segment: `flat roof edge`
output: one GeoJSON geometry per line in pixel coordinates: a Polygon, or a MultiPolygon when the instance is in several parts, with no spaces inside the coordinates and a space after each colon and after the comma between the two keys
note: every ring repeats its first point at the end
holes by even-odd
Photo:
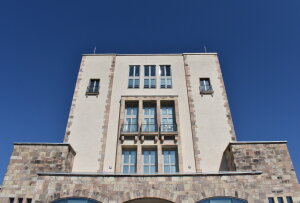
{"type": "Polygon", "coordinates": [[[176,53],[160,54],[124,54],[108,53],[104,53],[102,54],[82,54],[82,56],[174,56],[191,55],[218,55],[218,53],[176,53]]]}
{"type": "Polygon", "coordinates": [[[14,142],[13,145],[32,145],[47,146],[68,146],[75,155],[76,153],[72,146],[70,145],[72,144],[66,143],[39,143],[31,142],[27,142],[21,143],[23,142],[14,142]]]}
{"type": "Polygon", "coordinates": [[[221,176],[228,175],[226,176],[239,175],[258,175],[262,174],[262,171],[222,171],[224,172],[206,173],[185,173],[165,174],[131,174],[111,173],[56,173],[48,172],[50,173],[45,172],[41,172],[37,173],[38,175],[43,176],[84,176],[103,177],[168,177],[173,176],[177,177],[184,176],[221,176]]]}
{"type": "Polygon", "coordinates": [[[278,144],[287,143],[287,141],[235,141],[233,142],[228,143],[231,144],[235,144],[233,145],[244,144],[278,144]]]}

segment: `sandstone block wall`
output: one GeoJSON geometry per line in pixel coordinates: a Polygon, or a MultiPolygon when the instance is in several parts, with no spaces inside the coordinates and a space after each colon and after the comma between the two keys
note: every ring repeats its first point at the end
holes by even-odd
{"type": "Polygon", "coordinates": [[[72,169],[73,159],[75,155],[75,151],[67,144],[20,144],[16,143],[13,150],[6,174],[4,178],[2,192],[0,193],[0,197],[13,197],[32,198],[34,194],[36,183],[38,177],[36,172],[71,172],[72,169]]]}

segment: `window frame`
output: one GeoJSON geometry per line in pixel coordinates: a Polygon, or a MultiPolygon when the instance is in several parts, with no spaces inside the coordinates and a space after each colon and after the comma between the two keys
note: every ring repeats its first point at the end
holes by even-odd
{"type": "Polygon", "coordinates": [[[147,89],[155,89],[156,87],[156,74],[157,70],[156,69],[156,65],[144,65],[144,88],[147,89]],[[152,67],[154,67],[154,76],[152,76],[152,67]],[[146,69],[148,69],[148,76],[146,76],[146,69]],[[148,81],[148,86],[145,86],[146,82],[147,79],[148,81]],[[154,80],[154,84],[152,84],[152,80],[154,80]]]}
{"type": "Polygon", "coordinates": [[[87,87],[86,94],[87,95],[98,95],[100,92],[100,79],[98,78],[91,78],[89,81],[89,83],[87,87]],[[91,90],[92,88],[92,92],[91,90]]]}
{"type": "Polygon", "coordinates": [[[199,86],[200,94],[213,94],[214,91],[213,90],[210,78],[208,77],[204,77],[206,78],[199,78],[200,85],[199,86]],[[203,84],[204,81],[204,86],[203,84]],[[208,84],[205,84],[206,83],[208,84]]]}
{"type": "Polygon", "coordinates": [[[142,151],[142,162],[143,170],[143,174],[153,174],[158,172],[158,159],[157,154],[158,156],[157,149],[153,148],[143,148],[142,151]],[[151,163],[151,154],[146,155],[148,156],[148,163],[145,163],[145,152],[155,152],[154,157],[155,155],[154,160],[155,158],[154,163],[151,163]],[[151,172],[151,167],[155,166],[153,167],[155,167],[155,171],[153,172],[151,172]],[[149,167],[148,168],[148,171],[145,171],[145,166],[149,167]]]}
{"type": "Polygon", "coordinates": [[[141,70],[140,65],[129,65],[128,84],[128,89],[139,89],[140,87],[140,80],[141,70]],[[131,68],[133,68],[133,72],[132,77],[130,74],[131,72],[131,68]],[[132,87],[130,84],[130,80],[132,80],[132,87]],[[138,70],[138,76],[137,73],[137,68],[138,70]]]}
{"type": "Polygon", "coordinates": [[[122,149],[121,164],[121,173],[125,174],[136,174],[137,172],[137,149],[135,148],[124,148],[122,149]],[[132,156],[129,156],[128,161],[128,163],[124,163],[124,155],[125,157],[124,152],[126,151],[133,152],[134,150],[135,154],[135,162],[133,163],[131,163],[132,158],[130,157],[132,156]],[[128,172],[126,173],[124,171],[124,166],[128,166],[128,172]],[[133,167],[134,165],[134,172],[131,172],[131,167],[133,167]]]}
{"type": "Polygon", "coordinates": [[[160,65],[159,67],[160,83],[160,88],[163,89],[171,89],[173,88],[172,75],[172,70],[171,65],[160,65]],[[168,76],[166,75],[167,71],[167,67],[169,67],[170,71],[169,70],[170,75],[168,76]],[[168,86],[168,82],[170,79],[170,86],[168,86]],[[162,86],[162,81],[164,81],[164,86],[162,86]],[[161,74],[164,72],[164,75],[161,74]],[[162,70],[163,67],[163,72],[162,70]]]}
{"type": "Polygon", "coordinates": [[[179,165],[178,161],[179,163],[178,156],[178,149],[176,148],[163,148],[162,151],[162,156],[163,160],[162,164],[163,166],[162,170],[164,174],[169,174],[178,173],[179,171],[179,165]],[[165,153],[163,153],[167,151],[169,152],[174,151],[175,153],[175,163],[172,163],[172,159],[170,153],[168,155],[168,162],[166,165],[165,160],[165,153]],[[169,171],[165,171],[165,166],[169,166],[169,171]],[[175,166],[175,172],[172,172],[171,168],[173,168],[171,167],[175,166]]]}

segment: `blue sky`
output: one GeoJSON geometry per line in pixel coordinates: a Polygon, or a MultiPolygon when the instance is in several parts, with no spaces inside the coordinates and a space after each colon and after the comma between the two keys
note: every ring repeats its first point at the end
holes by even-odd
{"type": "Polygon", "coordinates": [[[35,1],[31,0],[23,1],[1,1],[0,12],[0,62],[1,74],[0,85],[1,89],[0,110],[0,184],[3,178],[14,142],[62,142],[78,70],[82,53],[93,53],[93,48],[97,45],[97,53],[161,53],[204,52],[205,45],[208,52],[218,52],[222,69],[237,136],[239,141],[258,140],[287,140],[292,159],[299,177],[300,170],[299,142],[300,110],[300,79],[300,51],[300,0],[243,0],[218,1],[214,0],[155,0],[147,1],[135,0],[105,1],[93,0],[85,1],[69,0],[35,1]]]}

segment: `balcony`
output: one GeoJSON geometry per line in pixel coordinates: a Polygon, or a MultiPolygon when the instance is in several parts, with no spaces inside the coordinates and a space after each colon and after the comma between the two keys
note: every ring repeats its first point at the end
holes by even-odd
{"type": "Polygon", "coordinates": [[[158,125],[156,124],[141,124],[141,132],[144,133],[154,133],[158,134],[158,125]]]}
{"type": "Polygon", "coordinates": [[[175,123],[173,124],[161,124],[160,127],[160,132],[161,134],[168,133],[172,133],[177,132],[177,124],[175,123]]]}
{"type": "Polygon", "coordinates": [[[123,124],[121,128],[121,133],[124,134],[135,134],[139,132],[138,130],[139,128],[138,129],[138,124],[123,124]]]}
{"type": "Polygon", "coordinates": [[[98,86],[88,86],[86,91],[86,95],[98,95],[99,93],[99,91],[100,87],[98,86]]]}
{"type": "Polygon", "coordinates": [[[200,86],[200,94],[213,94],[214,91],[213,90],[211,85],[207,85],[205,86],[200,86]]]}

